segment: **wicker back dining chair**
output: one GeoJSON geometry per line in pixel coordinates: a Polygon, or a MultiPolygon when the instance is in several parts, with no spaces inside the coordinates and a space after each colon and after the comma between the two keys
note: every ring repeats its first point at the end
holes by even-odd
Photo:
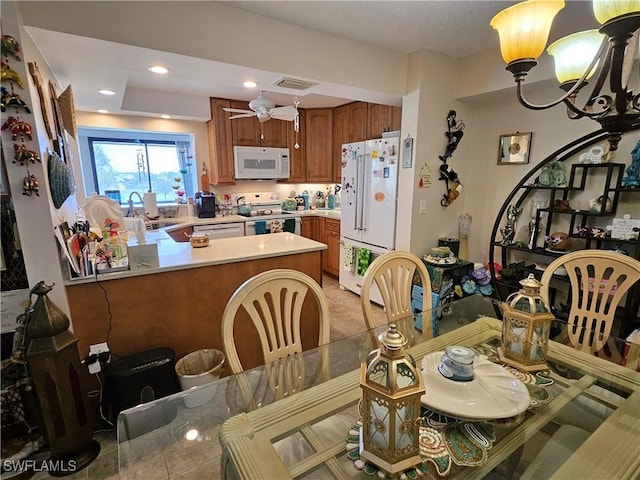
{"type": "Polygon", "coordinates": [[[566,269],[571,288],[568,324],[568,337],[574,348],[593,354],[604,347],[610,336],[617,307],[630,287],[640,280],[640,262],[632,257],[615,252],[595,249],[586,249],[565,254],[550,263],[543,273],[541,280],[542,285],[541,294],[545,302],[549,305],[550,282],[553,275],[561,266],[566,269]]]}
{"type": "Polygon", "coordinates": [[[258,274],[245,282],[234,292],[225,309],[222,319],[222,338],[227,360],[232,373],[240,373],[243,368],[237,352],[234,334],[234,324],[239,308],[245,309],[258,333],[265,364],[302,352],[301,331],[301,315],[303,303],[309,293],[314,297],[318,307],[319,317],[319,325],[318,346],[328,343],[330,337],[329,314],[328,302],[325,293],[315,280],[300,271],[284,269],[275,269],[258,274]]]}
{"type": "MultiPolygon", "coordinates": [[[[275,269],[258,274],[245,282],[236,290],[227,304],[222,319],[222,339],[231,373],[236,374],[228,390],[233,391],[236,384],[242,397],[245,410],[254,410],[262,404],[261,394],[272,396],[274,401],[291,395],[304,389],[305,373],[305,359],[296,354],[302,352],[301,315],[304,302],[308,295],[314,298],[317,305],[319,317],[318,347],[330,341],[329,308],[325,293],[315,280],[302,272],[286,269],[275,269]],[[243,372],[243,368],[237,351],[233,328],[240,308],[246,311],[258,333],[266,367],[256,386],[243,372]],[[265,392],[262,392],[262,381],[266,377],[265,392]]],[[[321,383],[329,377],[328,352],[324,349],[318,349],[316,379],[313,383],[321,383]]],[[[227,455],[224,451],[221,460],[221,470],[225,479],[229,474],[227,455]]],[[[312,426],[305,426],[302,431],[306,438],[316,438],[312,426]]],[[[294,445],[284,444],[281,448],[286,450],[300,448],[296,441],[294,445]]]]}
{"type": "Polygon", "coordinates": [[[382,255],[375,259],[368,268],[363,278],[361,290],[361,305],[366,325],[369,330],[376,327],[370,298],[372,285],[375,282],[381,294],[387,318],[389,324],[413,316],[412,305],[412,292],[414,273],[418,272],[423,290],[423,312],[430,312],[423,315],[423,331],[428,334],[433,331],[430,311],[432,307],[432,298],[430,276],[424,264],[420,258],[410,252],[394,251],[382,255]]]}

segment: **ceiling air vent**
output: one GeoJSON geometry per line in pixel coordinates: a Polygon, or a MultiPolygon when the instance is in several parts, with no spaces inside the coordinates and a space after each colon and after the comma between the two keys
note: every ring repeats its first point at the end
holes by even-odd
{"type": "Polygon", "coordinates": [[[298,90],[304,90],[319,84],[302,80],[293,78],[283,77],[274,83],[273,85],[280,87],[288,88],[298,90]]]}

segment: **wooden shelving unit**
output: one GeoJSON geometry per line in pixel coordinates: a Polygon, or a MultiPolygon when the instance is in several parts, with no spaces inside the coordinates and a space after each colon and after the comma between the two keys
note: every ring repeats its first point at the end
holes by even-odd
{"type": "MultiPolygon", "coordinates": [[[[609,231],[602,237],[580,235],[579,229],[592,227],[594,222],[600,224],[623,214],[618,211],[622,198],[640,205],[640,189],[622,186],[626,164],[622,163],[603,163],[597,164],[573,163],[579,153],[606,139],[606,133],[599,131],[578,139],[553,153],[533,168],[518,184],[504,202],[495,221],[490,242],[490,268],[497,297],[503,300],[511,293],[521,288],[515,278],[513,282],[497,281],[493,263],[497,262],[504,267],[519,261],[525,261],[523,276],[533,272],[539,279],[543,271],[536,267],[536,263],[548,263],[564,253],[551,251],[545,248],[544,237],[556,232],[557,224],[566,225],[566,232],[571,241],[571,250],[590,249],[621,249],[636,259],[640,259],[640,240],[626,240],[611,238],[609,231]],[[500,238],[500,229],[505,221],[505,214],[510,204],[520,209],[534,197],[547,194],[548,207],[536,209],[534,230],[530,237],[533,241],[532,245],[503,244],[500,238]],[[542,168],[554,160],[564,163],[570,171],[565,186],[542,186],[538,179],[542,168]],[[603,201],[598,211],[582,208],[566,210],[554,209],[555,200],[573,202],[587,191],[597,191],[596,197],[608,198],[609,202],[603,201]],[[596,188],[590,182],[593,176],[601,182],[596,188]]],[[[640,325],[640,285],[636,284],[628,293],[625,306],[619,310],[620,334],[625,335],[640,325]]],[[[554,274],[554,282],[568,282],[567,278],[554,274]]],[[[566,299],[556,298],[559,303],[566,299]]]]}

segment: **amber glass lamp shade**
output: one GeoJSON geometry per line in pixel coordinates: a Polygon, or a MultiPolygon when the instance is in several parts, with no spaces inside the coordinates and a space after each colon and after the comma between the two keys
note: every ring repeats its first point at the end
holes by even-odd
{"type": "Polygon", "coordinates": [[[381,348],[373,351],[361,366],[362,409],[361,458],[375,465],[390,478],[396,478],[403,472],[422,463],[419,453],[419,427],[415,421],[420,415],[420,398],[425,391],[422,376],[413,358],[403,350],[407,340],[397,329],[395,324],[391,324],[386,332],[380,335],[381,348]]]}
{"type": "Polygon", "coordinates": [[[631,13],[640,11],[640,0],[593,0],[593,10],[596,18],[602,25],[613,19],[631,13]]]}
{"type": "MultiPolygon", "coordinates": [[[[584,74],[591,64],[605,36],[595,29],[572,34],[557,40],[548,47],[547,52],[554,58],[555,66],[555,71],[557,79],[561,83],[578,81],[584,74]]],[[[597,68],[597,63],[589,73],[585,79],[589,79],[597,68]]]]}
{"type": "Polygon", "coordinates": [[[506,8],[493,17],[490,24],[499,34],[501,51],[504,61],[508,64],[512,62],[526,59],[535,60],[542,54],[547,43],[552,22],[555,16],[564,6],[564,0],[528,0],[506,8]]]}

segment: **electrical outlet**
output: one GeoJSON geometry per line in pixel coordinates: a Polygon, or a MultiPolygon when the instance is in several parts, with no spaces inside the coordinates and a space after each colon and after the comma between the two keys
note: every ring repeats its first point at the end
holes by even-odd
{"type": "Polygon", "coordinates": [[[419,214],[425,214],[427,209],[427,201],[426,199],[422,199],[420,200],[419,209],[419,214]]]}
{"type": "Polygon", "coordinates": [[[110,350],[107,344],[108,343],[103,342],[103,343],[91,345],[90,348],[89,353],[91,354],[108,353],[110,350]]]}

